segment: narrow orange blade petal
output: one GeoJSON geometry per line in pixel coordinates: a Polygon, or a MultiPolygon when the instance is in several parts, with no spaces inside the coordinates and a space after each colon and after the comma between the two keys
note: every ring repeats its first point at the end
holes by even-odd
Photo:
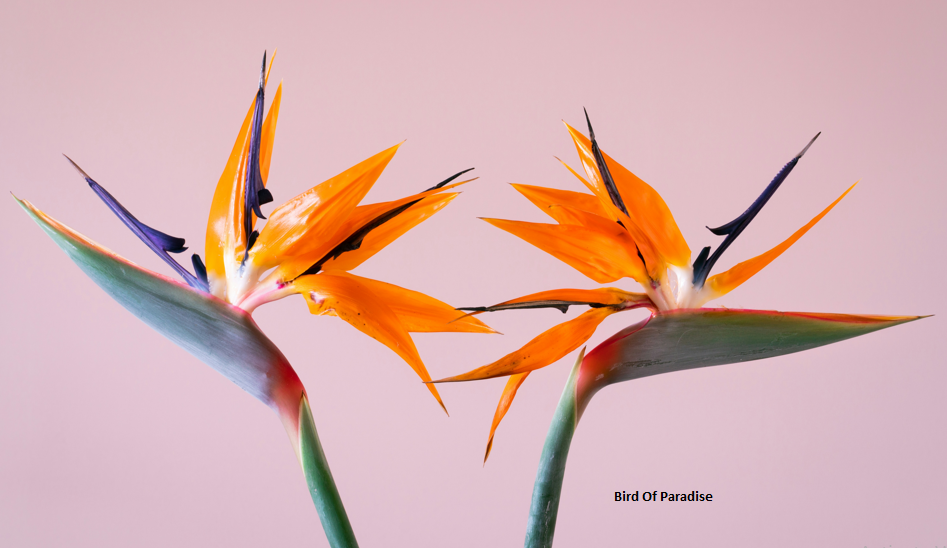
{"type": "Polygon", "coordinates": [[[617,288],[599,288],[597,289],[559,289],[543,291],[509,300],[498,304],[493,307],[522,303],[549,301],[571,302],[579,304],[594,303],[609,306],[614,306],[629,302],[648,302],[650,298],[645,294],[627,292],[617,288]]]}
{"type": "MultiPolygon", "coordinates": [[[[602,153],[611,174],[628,210],[628,216],[645,237],[645,241],[668,263],[682,267],[689,266],[690,251],[667,205],[658,193],[650,186],[609,156],[603,151],[602,153]]],[[[608,206],[612,204],[599,174],[591,150],[591,141],[566,123],[597,196],[608,206]]],[[[617,208],[611,206],[616,219],[624,217],[617,208]]],[[[632,227],[628,227],[637,241],[641,240],[632,227]]]]}
{"type": "MultiPolygon", "coordinates": [[[[244,211],[242,202],[246,157],[248,153],[248,135],[255,106],[256,96],[254,95],[227,162],[216,187],[209,215],[205,239],[205,264],[211,293],[219,298],[227,300],[227,270],[234,270],[238,266],[235,259],[238,249],[245,245],[242,227],[244,211]]],[[[261,159],[265,152],[265,163],[261,164],[262,177],[265,183],[267,177],[281,94],[281,84],[267,118],[268,123],[272,116],[272,122],[268,145],[266,134],[268,125],[264,123],[261,159]]],[[[266,72],[264,86],[268,81],[276,54],[275,49],[266,72]]]]}
{"type": "MultiPolygon", "coordinates": [[[[421,207],[420,213],[425,213],[423,202],[435,195],[476,179],[470,179],[423,192],[393,201],[356,207],[346,220],[336,227],[334,235],[324,240],[317,246],[304,247],[292,256],[284,259],[279,267],[262,283],[290,280],[323,259],[321,270],[333,269],[338,270],[353,268],[371,256],[389,243],[388,239],[395,239],[400,236],[399,227],[405,231],[413,226],[410,212],[415,207],[421,207]],[[407,206],[401,213],[364,233],[359,238],[351,239],[367,227],[371,227],[378,217],[397,211],[407,206]],[[348,239],[348,244],[357,244],[359,249],[352,249],[351,245],[343,245],[348,239]],[[350,263],[346,256],[355,253],[350,263]],[[409,214],[406,219],[399,219],[405,214],[409,214]],[[340,244],[347,249],[339,251],[340,244]],[[394,223],[391,227],[385,228],[390,223],[394,223]],[[365,252],[360,254],[364,246],[365,252]]],[[[427,202],[436,211],[446,203],[434,204],[427,202]]],[[[416,224],[424,220],[415,218],[416,224]]]]}
{"type": "Polygon", "coordinates": [[[208,220],[205,242],[205,257],[208,279],[211,293],[219,298],[227,300],[227,270],[232,269],[236,248],[242,239],[242,224],[243,206],[241,201],[244,182],[241,176],[248,147],[248,135],[255,103],[255,98],[243,122],[230,155],[216,187],[208,220]]]}
{"type": "Polygon", "coordinates": [[[609,213],[604,209],[596,196],[578,192],[528,185],[512,184],[513,188],[522,194],[535,205],[558,221],[562,222],[549,211],[549,207],[553,205],[562,205],[587,212],[605,218],[609,218],[609,213]]]}
{"type": "MultiPolygon", "coordinates": [[[[400,146],[398,144],[371,157],[297,196],[279,207],[271,213],[251,252],[254,267],[265,269],[274,266],[284,258],[303,257],[300,262],[305,263],[309,254],[317,253],[338,230],[341,225],[352,213],[382,173],[400,146]]],[[[290,280],[311,265],[306,263],[299,271],[285,274],[290,280]]]]}
{"type": "MultiPolygon", "coordinates": [[[[352,270],[367,260],[411,229],[432,216],[455,198],[460,193],[448,193],[427,197],[377,228],[368,233],[357,250],[346,252],[335,259],[325,262],[323,270],[352,270]]],[[[359,215],[363,212],[356,211],[351,217],[355,226],[360,226],[372,218],[367,216],[359,215]]],[[[373,214],[366,209],[365,213],[373,214]]]]}
{"type": "MultiPolygon", "coordinates": [[[[570,166],[562,160],[557,157],[555,158],[588,189],[598,198],[595,186],[583,177],[570,166]]],[[[606,211],[605,206],[599,200],[599,207],[606,211]]],[[[610,212],[606,217],[613,215],[610,212]]],[[[607,211],[611,212],[611,209],[607,209],[607,211]]]]}
{"type": "Polygon", "coordinates": [[[261,139],[260,162],[262,180],[266,185],[271,160],[276,128],[281,101],[282,87],[281,81],[275,93],[261,131],[261,139]]]}
{"type": "Polygon", "coordinates": [[[649,185],[623,166],[603,152],[604,157],[617,187],[624,198],[631,217],[647,236],[658,251],[668,263],[681,267],[690,266],[691,252],[669,208],[661,196],[649,185]]]}
{"type": "Polygon", "coordinates": [[[590,338],[599,324],[608,316],[618,310],[608,307],[591,309],[573,319],[553,327],[533,339],[521,348],[493,363],[460,375],[441,379],[434,382],[454,382],[484,379],[529,372],[550,365],[577,348],[590,338]]]}
{"type": "Polygon", "coordinates": [[[590,278],[600,283],[609,283],[624,277],[631,277],[638,280],[645,278],[643,265],[635,253],[635,245],[618,224],[610,233],[578,225],[556,225],[494,219],[483,219],[491,224],[519,237],[568,264],[590,278]]]}
{"type": "Polygon", "coordinates": [[[410,290],[391,284],[358,276],[340,271],[333,271],[331,275],[349,279],[365,287],[392,310],[408,332],[450,332],[495,333],[495,331],[477,319],[465,315],[448,304],[422,293],[410,290]]]}
{"type": "Polygon", "coordinates": [[[725,272],[710,277],[706,284],[711,293],[710,299],[722,296],[736,288],[761,270],[790,247],[818,222],[844,198],[857,184],[857,181],[832,203],[808,223],[791,235],[788,239],[766,252],[746,261],[741,262],[725,272]]]}
{"type": "MultiPolygon", "coordinates": [[[[610,213],[609,217],[615,220],[623,220],[626,216],[613,204],[601,175],[598,171],[596,161],[591,149],[591,143],[587,138],[569,124],[564,122],[574,142],[578,155],[588,179],[583,179],[576,174],[593,192],[599,199],[604,209],[610,213]]],[[[622,195],[623,200],[629,199],[622,195]]]]}
{"type": "MultiPolygon", "coordinates": [[[[336,315],[364,333],[385,345],[399,355],[418,375],[424,381],[431,381],[430,377],[407,330],[403,326],[396,313],[385,302],[357,277],[335,273],[320,273],[301,277],[293,283],[294,290],[304,296],[311,312],[316,315],[332,314],[336,315]]],[[[433,384],[426,384],[429,390],[446,413],[446,408],[433,384]]]]}
{"type": "Polygon", "coordinates": [[[528,376],[530,371],[523,373],[511,375],[505,386],[496,410],[491,427],[484,457],[485,464],[491,452],[495,431],[507,412],[519,388],[528,376]]]}

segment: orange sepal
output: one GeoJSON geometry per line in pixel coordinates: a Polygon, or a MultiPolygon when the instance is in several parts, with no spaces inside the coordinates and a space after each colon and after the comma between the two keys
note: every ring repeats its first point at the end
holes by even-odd
{"type": "MultiPolygon", "coordinates": [[[[418,375],[424,382],[432,380],[408,332],[403,325],[396,312],[378,295],[373,292],[360,278],[342,273],[330,273],[326,272],[302,277],[293,282],[293,291],[303,295],[311,312],[316,315],[336,315],[364,333],[385,345],[399,355],[418,375]]],[[[446,413],[446,409],[434,385],[428,382],[427,387],[446,413]]]]}
{"type": "Polygon", "coordinates": [[[510,185],[528,199],[535,205],[559,222],[561,222],[549,208],[555,205],[562,205],[587,212],[605,218],[609,218],[609,213],[604,209],[596,196],[577,192],[529,185],[514,184],[510,185]]]}
{"type": "MultiPolygon", "coordinates": [[[[323,270],[352,270],[367,260],[411,229],[432,216],[455,198],[460,193],[448,193],[428,196],[384,224],[368,233],[358,249],[344,253],[337,258],[327,261],[323,266],[323,270]]],[[[390,204],[373,204],[369,206],[359,206],[350,218],[352,227],[359,227],[381,213],[397,206],[390,204]]]]}
{"type": "MultiPolygon", "coordinates": [[[[242,227],[244,211],[243,198],[244,179],[247,156],[249,151],[249,133],[256,100],[254,96],[236,139],[230,155],[216,187],[209,214],[205,239],[205,263],[211,294],[227,301],[227,270],[233,271],[237,268],[236,255],[246,245],[242,227]]],[[[267,116],[267,122],[273,117],[268,145],[263,147],[261,151],[270,148],[266,155],[266,171],[261,170],[265,183],[267,177],[279,103],[278,99],[273,102],[277,113],[273,115],[273,108],[267,116]]],[[[266,85],[276,54],[275,50],[265,75],[264,86],[266,85]]],[[[277,90],[277,98],[281,96],[281,91],[277,90]]],[[[262,129],[266,131],[266,122],[262,129]]]]}
{"type": "Polygon", "coordinates": [[[395,313],[407,332],[457,332],[480,333],[497,333],[478,319],[464,314],[448,304],[422,293],[410,290],[391,284],[357,276],[343,271],[333,271],[331,275],[349,279],[364,286],[395,313]]]}
{"type": "Polygon", "coordinates": [[[505,386],[496,410],[491,427],[484,457],[485,464],[491,452],[495,431],[507,412],[519,388],[528,376],[530,372],[528,372],[511,375],[505,386]]]}
{"type": "Polygon", "coordinates": [[[751,259],[741,262],[725,272],[710,277],[706,284],[711,293],[710,299],[722,296],[736,288],[761,270],[790,247],[818,222],[844,198],[857,184],[857,181],[832,203],[814,218],[784,241],[768,251],[751,259]]]}
{"type": "Polygon", "coordinates": [[[609,306],[616,306],[631,302],[638,303],[646,306],[651,303],[650,298],[645,294],[627,292],[617,288],[599,288],[597,289],[557,289],[538,292],[499,303],[488,308],[500,307],[513,304],[534,302],[553,301],[581,304],[594,303],[609,306]]]}
{"type": "MultiPolygon", "coordinates": [[[[262,282],[263,286],[272,282],[279,282],[293,279],[320,260],[324,258],[341,243],[380,215],[389,212],[412,202],[421,203],[424,199],[474,180],[474,179],[449,184],[440,188],[427,191],[389,202],[372,204],[356,207],[336,229],[333,235],[314,246],[307,246],[304,251],[282,259],[279,267],[262,282]]],[[[398,237],[397,229],[388,233],[384,229],[386,223],[365,235],[362,245],[368,242],[365,253],[358,253],[362,249],[346,251],[334,259],[330,258],[323,264],[321,270],[328,270],[327,266],[332,265],[332,270],[341,270],[344,265],[347,269],[345,256],[351,253],[356,253],[356,261],[359,257],[363,262],[387,244],[377,247],[380,243],[384,243],[385,235],[398,237]],[[381,229],[382,237],[373,237],[371,233],[381,229]],[[369,251],[376,247],[375,251],[369,251]]],[[[413,208],[409,208],[388,222],[395,222],[395,228],[399,226],[398,218],[413,208]]],[[[411,226],[405,226],[403,230],[408,230],[411,226]]]]}
{"type": "MultiPolygon", "coordinates": [[[[628,211],[628,216],[646,237],[646,241],[668,263],[682,267],[688,266],[691,252],[667,205],[661,197],[653,188],[602,151],[603,156],[618,190],[628,211]]],[[[607,204],[611,202],[597,169],[589,139],[566,123],[597,196],[607,204]]],[[[615,207],[617,219],[625,216],[615,207]]],[[[632,227],[628,227],[635,239],[639,240],[632,227]]]]}
{"type": "Polygon", "coordinates": [[[340,226],[353,212],[384,170],[400,146],[398,144],[371,157],[295,197],[272,212],[251,252],[251,258],[255,268],[266,269],[282,262],[281,268],[283,279],[292,279],[307,268],[316,258],[306,264],[310,255],[317,254],[338,231],[340,226]],[[303,266],[296,265],[294,260],[292,266],[285,259],[298,259],[303,266]]]}
{"type": "Polygon", "coordinates": [[[491,224],[521,238],[535,246],[563,261],[598,283],[610,283],[624,277],[631,277],[637,280],[643,277],[644,269],[640,259],[636,256],[634,243],[619,225],[607,231],[576,225],[557,225],[495,219],[483,219],[491,224]]]}
{"type": "Polygon", "coordinates": [[[605,318],[619,310],[609,307],[590,309],[572,320],[556,325],[533,339],[521,348],[507,355],[495,362],[463,374],[438,380],[433,382],[452,382],[477,380],[529,372],[551,364],[577,348],[591,337],[597,327],[605,318]]]}
{"type": "Polygon", "coordinates": [[[219,298],[227,300],[227,277],[228,263],[233,262],[238,244],[242,243],[242,224],[243,206],[241,200],[244,182],[241,176],[248,147],[247,139],[253,113],[253,103],[250,108],[240,129],[229,158],[219,179],[214,195],[208,221],[205,242],[205,257],[208,279],[211,293],[219,298]]]}
{"type": "Polygon", "coordinates": [[[261,176],[264,186],[268,179],[268,174],[270,166],[275,135],[281,101],[282,89],[282,83],[281,81],[274,95],[268,112],[263,124],[261,132],[260,165],[261,176]]]}

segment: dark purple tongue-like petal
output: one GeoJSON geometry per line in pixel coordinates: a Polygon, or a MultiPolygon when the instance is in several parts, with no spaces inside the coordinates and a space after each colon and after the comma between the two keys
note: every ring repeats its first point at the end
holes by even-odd
{"type": "Polygon", "coordinates": [[[610,198],[614,205],[626,215],[628,215],[628,211],[613,179],[595,137],[593,129],[586,109],[583,108],[587,122],[593,155],[596,161],[597,166],[610,198]]]}
{"type": "Polygon", "coordinates": [[[192,288],[206,292],[210,291],[205,275],[201,278],[194,276],[171,257],[168,253],[179,253],[186,250],[184,239],[172,236],[152,228],[141,222],[125,208],[105,189],[90,177],[74,162],[67,155],[66,158],[86,181],[92,189],[135,235],[176,271],[192,288]]]}
{"type": "Polygon", "coordinates": [[[742,232],[755,217],[787,177],[801,158],[822,132],[819,132],[806,146],[803,150],[787,163],[764,190],[762,194],[755,200],[747,210],[731,222],[716,228],[708,228],[713,234],[727,237],[708,259],[710,247],[703,248],[699,254],[693,265],[694,274],[693,286],[698,289],[702,288],[713,266],[723,253],[742,232]]]}
{"type": "MultiPolygon", "coordinates": [[[[262,180],[260,165],[260,158],[261,136],[263,120],[264,96],[266,73],[266,53],[264,53],[258,90],[255,102],[251,131],[250,146],[244,193],[244,232],[248,242],[253,231],[253,221],[252,214],[265,219],[260,209],[261,205],[272,201],[272,195],[265,187],[262,180]]],[[[246,245],[244,259],[246,261],[250,246],[246,245]]]]}

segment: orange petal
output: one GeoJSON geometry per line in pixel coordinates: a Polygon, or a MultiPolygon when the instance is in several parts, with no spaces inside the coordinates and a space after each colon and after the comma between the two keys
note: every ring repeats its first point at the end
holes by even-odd
{"type": "Polygon", "coordinates": [[[361,277],[341,271],[331,272],[332,276],[349,279],[365,287],[395,313],[403,326],[408,332],[452,332],[497,333],[477,319],[465,315],[448,304],[427,295],[391,284],[361,277]]]}
{"type": "Polygon", "coordinates": [[[491,364],[473,370],[467,373],[439,380],[434,382],[454,382],[484,379],[529,372],[551,364],[577,348],[591,337],[597,327],[607,316],[620,310],[604,307],[602,308],[593,308],[573,319],[553,327],[539,335],[520,349],[491,364]]]}
{"type": "Polygon", "coordinates": [[[555,301],[565,303],[574,303],[578,305],[593,303],[609,306],[615,306],[630,302],[646,304],[651,301],[646,294],[627,292],[617,288],[600,288],[598,289],[558,289],[539,292],[499,303],[488,308],[500,307],[513,304],[555,301]]]}
{"type": "Polygon", "coordinates": [[[710,299],[719,297],[736,288],[761,270],[790,247],[842,200],[857,184],[856,182],[831,204],[804,226],[791,235],[788,239],[766,252],[753,258],[738,264],[724,272],[710,277],[706,283],[711,293],[710,299]]]}
{"type": "Polygon", "coordinates": [[[548,208],[553,205],[562,205],[591,213],[604,218],[609,217],[609,213],[604,209],[596,196],[578,192],[527,185],[514,184],[510,185],[522,194],[534,204],[546,213],[555,218],[548,208]]]}
{"type": "MultiPolygon", "coordinates": [[[[596,187],[573,169],[573,168],[557,157],[555,158],[571,173],[591,191],[598,198],[596,187]]],[[[606,210],[606,207],[602,204],[600,199],[599,203],[599,207],[606,210]]],[[[608,212],[614,211],[611,209],[607,209],[608,212]]],[[[612,215],[610,212],[608,216],[607,217],[612,215]]]]}
{"type": "Polygon", "coordinates": [[[276,128],[281,101],[282,85],[281,81],[272,100],[269,111],[263,124],[261,135],[260,163],[262,180],[266,184],[268,177],[276,128]]]}
{"type": "MultiPolygon", "coordinates": [[[[321,260],[326,259],[320,269],[325,271],[330,263],[334,270],[354,268],[353,264],[366,260],[392,240],[400,236],[399,227],[405,231],[411,228],[411,213],[406,220],[398,220],[401,216],[411,211],[413,207],[420,206],[424,199],[476,179],[470,179],[423,192],[394,201],[357,207],[340,226],[336,227],[335,234],[324,240],[317,246],[310,246],[295,255],[282,260],[280,266],[261,283],[265,285],[272,282],[291,280],[314,265],[321,260]],[[373,223],[378,217],[406,206],[411,206],[393,218],[362,235],[361,245],[355,251],[349,247],[333,256],[338,250],[339,246],[373,223]],[[345,257],[351,253],[356,253],[351,262],[345,257]],[[393,227],[386,228],[386,224],[394,222],[393,227]],[[365,252],[360,254],[361,246],[365,246],[365,252]],[[375,231],[380,231],[378,235],[373,235],[375,231]]],[[[417,222],[424,220],[424,205],[418,212],[423,216],[417,222]]],[[[431,205],[436,209],[445,204],[431,205]]]]}
{"type": "MultiPolygon", "coordinates": [[[[350,275],[335,273],[321,273],[314,275],[304,276],[294,281],[293,289],[305,297],[311,313],[318,315],[336,315],[359,330],[387,346],[407,362],[423,381],[430,381],[431,377],[423,363],[411,338],[395,311],[361,279],[350,275]]],[[[446,408],[433,384],[426,385],[446,413],[446,408]]]]}
{"type": "MultiPolygon", "coordinates": [[[[254,267],[265,270],[289,258],[300,258],[300,263],[306,263],[310,254],[317,253],[338,230],[341,225],[352,213],[379,177],[398,149],[398,144],[371,157],[295,197],[272,212],[251,252],[254,267]]],[[[296,265],[289,269],[298,271],[285,273],[286,279],[292,279],[312,264],[296,265]]]]}
{"type": "Polygon", "coordinates": [[[484,457],[484,463],[486,462],[490,454],[496,429],[508,410],[519,388],[528,376],[530,371],[523,373],[511,375],[505,386],[496,410],[491,427],[484,457]]]}
{"type": "MultiPolygon", "coordinates": [[[[344,253],[337,258],[327,261],[323,266],[323,270],[352,270],[374,255],[408,231],[433,215],[453,200],[460,193],[448,193],[429,196],[367,234],[358,249],[344,253]]],[[[364,212],[357,211],[351,216],[354,226],[361,226],[388,208],[367,208],[364,212]]]]}
{"type": "MultiPolygon", "coordinates": [[[[242,225],[244,212],[243,198],[244,172],[248,151],[249,132],[256,99],[255,94],[238,134],[230,155],[216,187],[209,215],[205,239],[205,261],[211,294],[228,301],[227,288],[228,271],[234,274],[239,265],[236,260],[237,253],[245,244],[242,225]]],[[[269,162],[281,94],[281,85],[274,99],[276,115],[272,106],[266,122],[273,118],[268,145],[264,145],[263,149],[266,153],[265,170],[261,169],[264,182],[268,176],[269,162]]],[[[274,49],[265,77],[264,86],[266,86],[276,53],[274,49]]],[[[266,123],[262,133],[266,133],[266,123]]]]}
{"type": "MultiPolygon", "coordinates": [[[[646,240],[667,263],[682,267],[688,267],[691,253],[667,205],[661,197],[653,188],[610,157],[603,151],[603,155],[610,172],[628,210],[629,216],[636,226],[646,236],[646,240]]],[[[591,142],[582,134],[566,124],[578,151],[584,167],[600,200],[607,200],[606,205],[612,204],[604,185],[598,173],[595,161],[591,151],[591,142]]],[[[612,205],[617,219],[623,215],[612,205]]],[[[631,227],[628,227],[637,241],[641,240],[631,227]]]]}
{"type": "Polygon", "coordinates": [[[235,268],[234,262],[237,245],[242,245],[242,227],[243,205],[241,201],[244,182],[241,174],[248,146],[247,140],[255,103],[255,98],[240,129],[236,140],[215,191],[209,216],[205,240],[205,254],[206,266],[211,293],[219,298],[227,300],[227,273],[235,268]]]}
{"type": "Polygon", "coordinates": [[[561,260],[599,283],[609,283],[624,277],[630,277],[639,280],[646,276],[641,261],[635,253],[635,244],[624,230],[617,224],[607,232],[583,226],[571,225],[556,225],[494,219],[483,219],[491,224],[521,238],[561,260]]]}

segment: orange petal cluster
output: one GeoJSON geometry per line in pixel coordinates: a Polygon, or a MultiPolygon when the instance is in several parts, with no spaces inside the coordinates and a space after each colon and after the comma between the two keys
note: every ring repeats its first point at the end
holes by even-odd
{"type": "Polygon", "coordinates": [[[674,309],[698,307],[733,290],[778,257],[810,229],[850,191],[853,185],[823,211],[786,240],[769,251],[713,276],[700,288],[692,288],[691,251],[666,203],[652,187],[605,153],[600,153],[609,174],[600,172],[592,140],[566,124],[582,165],[585,177],[560,160],[590,193],[514,184],[514,188],[553,219],[556,223],[536,223],[496,219],[484,219],[490,224],[517,236],[559,259],[597,283],[612,283],[628,277],[643,286],[644,294],[629,293],[616,289],[580,290],[555,290],[527,296],[483,309],[487,311],[529,307],[508,305],[520,303],[559,301],[590,305],[591,309],[577,317],[549,329],[519,349],[488,365],[434,382],[452,382],[511,376],[504,389],[491,426],[486,454],[490,454],[496,429],[508,410],[518,390],[530,372],[555,362],[587,341],[601,321],[610,314],[632,308],[647,307],[655,314],[674,309]],[[608,180],[612,181],[621,201],[614,200],[609,192],[608,180]]]}
{"type": "MultiPolygon", "coordinates": [[[[209,216],[205,247],[208,284],[213,295],[250,312],[262,304],[296,293],[304,296],[313,314],[336,315],[391,349],[409,364],[424,382],[431,379],[410,336],[409,332],[494,332],[479,320],[427,295],[348,273],[415,226],[439,211],[459,194],[447,191],[470,180],[440,185],[419,193],[389,202],[360,205],[395,154],[401,144],[386,149],[302,193],[272,211],[263,227],[251,236],[245,227],[245,214],[253,217],[249,226],[256,227],[257,216],[243,204],[247,173],[252,163],[253,115],[257,105],[255,97],[245,118],[217,186],[209,216]]],[[[264,185],[268,176],[282,95],[282,83],[275,94],[260,131],[259,164],[264,185]]],[[[427,387],[443,408],[443,403],[434,385],[427,387]]],[[[262,82],[267,83],[273,59],[262,82]]]]}

